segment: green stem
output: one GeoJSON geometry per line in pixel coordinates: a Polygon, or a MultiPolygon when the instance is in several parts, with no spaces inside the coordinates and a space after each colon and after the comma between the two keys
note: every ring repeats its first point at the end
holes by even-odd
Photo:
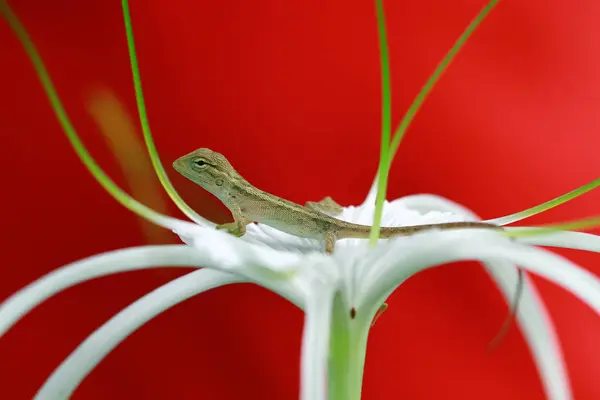
{"type": "Polygon", "coordinates": [[[488,14],[495,7],[499,0],[491,0],[468,26],[436,68],[405,114],[390,143],[391,116],[390,79],[388,49],[384,15],[382,0],[376,0],[381,58],[382,82],[382,112],[383,118],[382,127],[382,138],[380,160],[378,172],[378,187],[375,205],[374,219],[370,237],[370,246],[375,245],[379,235],[383,206],[386,196],[389,171],[394,157],[405,133],[425,100],[443,73],[459,51],[488,14]]]}
{"type": "Polygon", "coordinates": [[[463,47],[472,34],[490,12],[497,4],[500,0],[491,0],[468,26],[436,68],[424,86],[415,98],[412,104],[404,116],[399,126],[395,132],[391,145],[391,151],[390,164],[393,159],[403,137],[407,129],[427,97],[433,88],[456,55],[463,47]]]}
{"type": "Polygon", "coordinates": [[[5,1],[0,1],[0,12],[23,46],[25,51],[33,66],[47,97],[63,131],[78,156],[87,169],[106,191],[125,207],[137,214],[157,224],[171,229],[173,225],[165,224],[166,217],[145,206],[134,199],[126,193],[111,180],[98,165],[81,141],[62,104],[53,83],[35,46],[31,40],[26,30],[16,15],[5,1]]]}
{"type": "Polygon", "coordinates": [[[486,221],[488,222],[503,225],[509,224],[524,219],[551,209],[565,203],[600,186],[600,178],[593,181],[574,190],[549,201],[520,212],[503,217],[502,217],[486,221]]]}
{"type": "Polygon", "coordinates": [[[379,38],[381,63],[382,103],[382,128],[380,157],[378,181],[378,189],[373,222],[370,234],[370,245],[375,246],[379,237],[379,233],[385,198],[388,179],[388,175],[390,161],[389,157],[390,153],[389,149],[391,133],[391,83],[389,59],[389,54],[386,31],[385,14],[383,4],[383,0],[375,0],[379,38]]]}
{"type": "Polygon", "coordinates": [[[362,318],[350,319],[347,307],[337,295],[333,306],[330,348],[327,377],[328,381],[328,400],[360,400],[361,398],[367,339],[370,322],[362,318]]]}
{"type": "Polygon", "coordinates": [[[152,163],[154,169],[163,187],[171,199],[186,216],[198,224],[205,224],[207,221],[198,214],[182,199],[173,186],[163,166],[157,151],[151,132],[144,99],[137,57],[129,7],[127,0],[122,0],[122,7],[126,33],[132,73],[139,118],[144,138],[152,163]]]}

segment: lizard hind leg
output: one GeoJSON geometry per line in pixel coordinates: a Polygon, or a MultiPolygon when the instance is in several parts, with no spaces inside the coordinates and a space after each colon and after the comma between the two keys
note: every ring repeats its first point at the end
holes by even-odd
{"type": "Polygon", "coordinates": [[[305,203],[305,207],[315,211],[327,214],[333,216],[339,215],[343,212],[343,207],[336,202],[329,196],[328,196],[317,202],[309,201],[305,203]]]}

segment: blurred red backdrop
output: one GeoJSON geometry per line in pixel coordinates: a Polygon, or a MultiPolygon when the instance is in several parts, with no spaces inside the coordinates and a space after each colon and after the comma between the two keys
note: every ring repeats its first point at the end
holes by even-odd
{"type": "MultiPolygon", "coordinates": [[[[164,163],[198,147],[210,147],[227,154],[239,171],[258,186],[299,203],[331,195],[343,204],[359,204],[370,185],[378,160],[380,125],[379,58],[373,1],[311,0],[301,2],[249,1],[216,2],[184,0],[168,5],[160,0],[130,1],[150,122],[164,163]]],[[[399,151],[390,178],[389,198],[424,192],[440,194],[470,207],[486,218],[508,214],[535,205],[599,177],[600,32],[597,28],[600,3],[590,0],[575,2],[502,0],[451,67],[417,117],[399,151]]],[[[76,392],[74,399],[241,398],[295,399],[298,393],[299,357],[303,313],[292,305],[261,288],[241,284],[203,294],[157,317],[125,341],[97,367],[76,392]]],[[[4,21],[0,25],[0,112],[3,248],[0,299],[63,264],[104,251],[147,243],[135,216],[111,199],[82,167],[62,133],[23,50],[4,21]]],[[[370,337],[363,398],[542,399],[543,391],[522,335],[514,327],[500,348],[489,357],[484,349],[504,319],[507,306],[480,267],[473,263],[440,267],[413,278],[391,297],[389,311],[379,320],[370,337]]],[[[103,84],[115,91],[132,114],[136,111],[119,2],[66,0],[42,1],[11,0],[42,55],[78,131],[106,171],[122,185],[126,182],[86,108],[90,88],[103,84]]],[[[188,269],[120,274],[86,283],[58,295],[26,317],[0,340],[0,379],[5,399],[29,399],[50,373],[86,336],[128,303],[188,269]]],[[[485,0],[387,2],[395,124],[445,52],[484,4],[485,0]]],[[[536,279],[557,326],[577,399],[596,399],[600,393],[598,379],[600,318],[564,290],[536,279]]],[[[230,218],[216,200],[184,179],[171,174],[178,191],[202,214],[219,222],[230,218]]],[[[551,222],[598,214],[598,191],[527,222],[551,222]]],[[[599,256],[564,250],[560,252],[597,273],[599,256]]],[[[173,206],[170,215],[182,216],[173,206]]],[[[146,173],[138,179],[156,179],[146,173]]]]}

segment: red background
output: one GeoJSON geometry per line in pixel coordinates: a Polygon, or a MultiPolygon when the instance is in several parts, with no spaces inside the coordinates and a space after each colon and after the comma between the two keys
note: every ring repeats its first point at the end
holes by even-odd
{"type": "MultiPolygon", "coordinates": [[[[168,6],[164,1],[131,1],[132,16],[150,120],[160,154],[166,164],[197,147],[210,147],[226,154],[240,172],[258,186],[299,203],[331,195],[344,205],[362,201],[376,168],[379,148],[380,98],[377,37],[373,1],[307,0],[302,2],[181,0],[168,6]]],[[[389,198],[424,192],[439,194],[469,206],[487,219],[528,208],[599,177],[600,32],[597,28],[600,3],[590,0],[574,2],[502,0],[451,67],[417,117],[399,151],[390,178],[389,198]]],[[[261,288],[242,284],[205,293],[157,317],[125,341],[97,367],[76,392],[75,399],[138,398],[297,398],[302,313],[294,306],[261,288]]],[[[62,133],[20,44],[3,21],[0,25],[0,113],[3,247],[0,299],[7,296],[38,277],[66,263],[104,251],[147,243],[136,218],[110,198],[82,167],[62,133]]],[[[410,398],[492,398],[542,399],[543,392],[523,338],[514,328],[498,351],[486,357],[485,347],[505,318],[506,305],[479,266],[470,264],[437,268],[413,278],[390,298],[390,309],[378,322],[370,338],[364,385],[364,399],[410,398]]],[[[114,90],[132,113],[136,111],[119,2],[62,0],[46,1],[10,1],[30,32],[41,53],[79,133],[106,171],[124,186],[125,180],[84,105],[91,86],[102,84],[114,90]]],[[[188,269],[128,273],[96,280],[70,289],[40,306],[0,340],[0,380],[4,398],[29,399],[54,368],[93,330],[133,300],[188,269]]],[[[486,2],[482,0],[387,2],[395,124],[444,53],[486,2]]],[[[598,379],[600,318],[573,296],[547,282],[536,279],[558,328],[577,400],[597,398],[600,392],[598,379]]],[[[219,222],[230,218],[217,201],[181,177],[171,174],[178,190],[200,213],[219,222]]],[[[553,222],[598,214],[598,191],[527,222],[553,222]]],[[[575,251],[562,252],[595,272],[599,256],[575,251]]],[[[170,215],[182,216],[173,206],[170,215]]]]}

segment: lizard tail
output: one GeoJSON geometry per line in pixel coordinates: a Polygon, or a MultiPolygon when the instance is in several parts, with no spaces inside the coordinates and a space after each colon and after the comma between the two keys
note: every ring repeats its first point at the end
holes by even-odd
{"type": "Polygon", "coordinates": [[[396,236],[408,236],[425,231],[435,229],[441,230],[458,229],[470,228],[477,229],[497,229],[502,230],[502,227],[494,224],[482,222],[470,222],[455,222],[432,224],[397,227],[382,227],[379,235],[383,238],[388,238],[396,236]]]}
{"type": "MultiPolygon", "coordinates": [[[[440,230],[472,228],[477,229],[497,229],[502,230],[502,227],[494,224],[482,222],[455,222],[432,224],[417,225],[411,226],[389,227],[380,227],[380,237],[385,239],[397,236],[408,236],[425,231],[436,229],[440,230]]],[[[371,226],[351,224],[348,224],[337,232],[337,238],[368,238],[371,230],[371,226]]]]}

